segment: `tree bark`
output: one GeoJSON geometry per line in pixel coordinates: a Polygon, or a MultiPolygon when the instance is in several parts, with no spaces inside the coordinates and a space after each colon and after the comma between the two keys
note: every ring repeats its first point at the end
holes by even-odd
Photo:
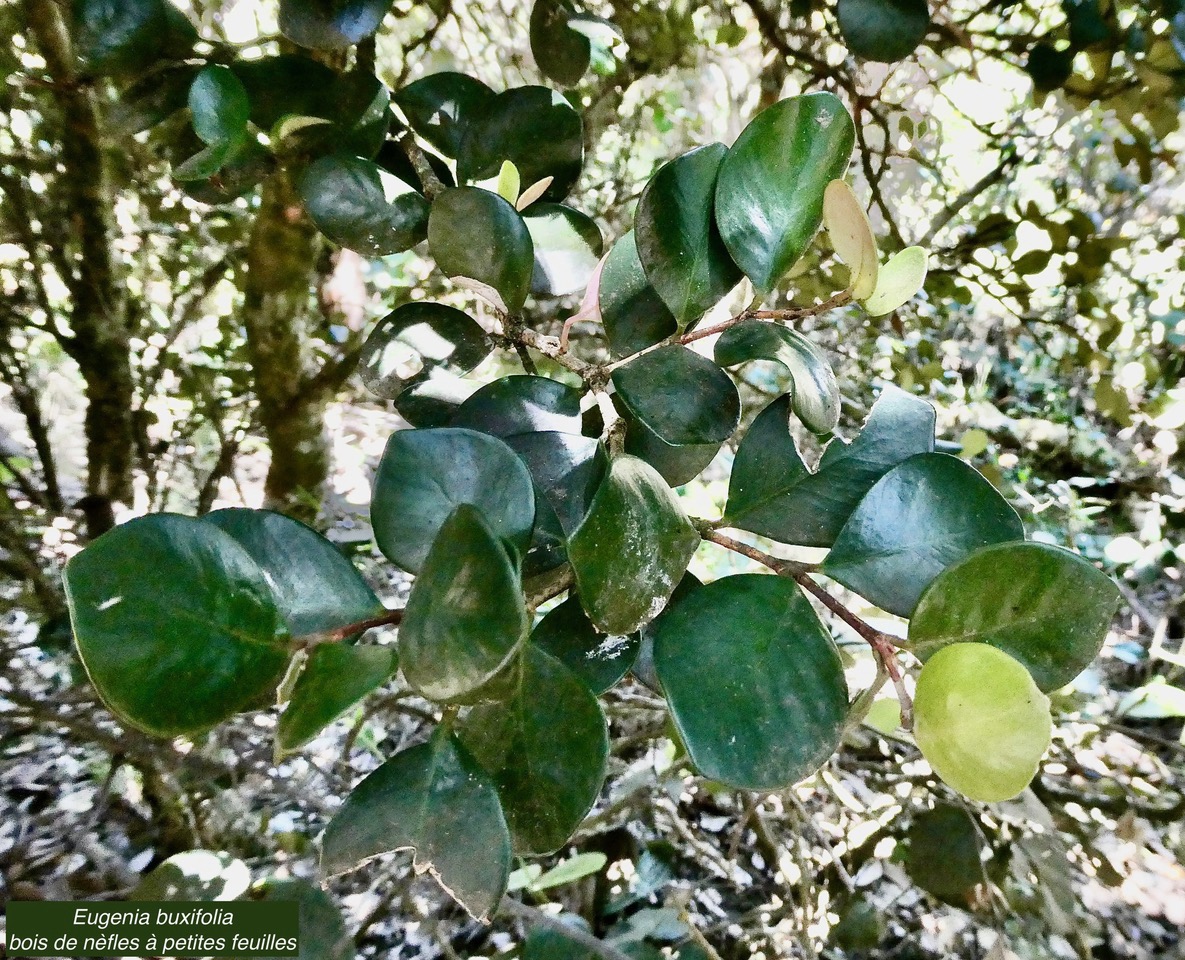
{"type": "Polygon", "coordinates": [[[71,212],[70,233],[75,246],[70,252],[68,274],[62,278],[71,295],[70,326],[74,334],[62,344],[78,365],[86,387],[85,435],[88,466],[87,499],[107,507],[88,511],[89,536],[98,536],[108,527],[112,501],[131,502],[135,444],[134,387],[129,345],[131,332],[128,305],[118,282],[118,270],[113,251],[112,203],[94,94],[87,84],[79,83],[70,39],[57,4],[50,0],[29,0],[27,6],[30,26],[51,78],[63,126],[61,143],[63,171],[57,183],[71,212]]]}
{"type": "Polygon", "coordinates": [[[320,242],[316,230],[306,216],[289,173],[281,169],[263,184],[260,207],[249,239],[244,287],[244,319],[259,408],[259,418],[270,446],[271,458],[265,486],[266,506],[308,521],[316,517],[330,464],[329,447],[323,424],[327,393],[314,387],[315,365],[311,349],[311,325],[317,321],[313,293],[320,242]]]}

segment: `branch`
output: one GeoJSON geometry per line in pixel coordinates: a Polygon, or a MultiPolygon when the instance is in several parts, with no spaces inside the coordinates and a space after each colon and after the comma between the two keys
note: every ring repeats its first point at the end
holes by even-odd
{"type": "Polygon", "coordinates": [[[814,566],[777,558],[758,549],[719,533],[708,524],[700,524],[700,534],[707,540],[766,566],[778,575],[790,577],[867,642],[894,685],[901,705],[902,725],[906,730],[912,728],[912,701],[904,685],[904,679],[896,658],[897,638],[877,629],[853,612],[812,579],[810,574],[816,570],[814,566]]]}
{"type": "Polygon", "coordinates": [[[502,910],[525,922],[544,927],[563,936],[605,960],[630,960],[629,956],[606,942],[577,927],[568,925],[535,907],[525,904],[510,897],[504,897],[501,904],[502,910]]]}
{"type": "Polygon", "coordinates": [[[359,633],[381,626],[396,625],[401,622],[404,610],[401,608],[388,610],[383,614],[327,631],[292,638],[291,643],[295,649],[308,649],[321,644],[339,642],[359,633]]]}

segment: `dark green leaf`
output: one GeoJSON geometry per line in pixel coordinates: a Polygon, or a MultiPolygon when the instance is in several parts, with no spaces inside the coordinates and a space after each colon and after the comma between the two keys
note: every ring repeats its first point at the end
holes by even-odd
{"type": "Polygon", "coordinates": [[[634,234],[632,230],[616,241],[602,268],[598,295],[600,312],[611,350],[617,356],[628,356],[659,343],[678,331],[678,323],[647,278],[639,259],[634,234]]]}
{"type": "Polygon", "coordinates": [[[198,34],[183,14],[165,0],[74,0],[71,37],[75,51],[88,72],[100,74],[139,72],[158,60],[185,60],[190,54],[198,34]]]}
{"type": "Polygon", "coordinates": [[[1044,692],[1064,686],[1095,659],[1102,647],[1121,595],[1114,583],[1081,556],[1048,544],[1021,542],[984,547],[942,572],[923,593],[910,624],[908,646],[922,659],[953,642],[979,642],[996,646],[1024,665],[1044,692]]]}
{"type": "Polygon", "coordinates": [[[579,114],[560,93],[540,86],[522,86],[500,93],[467,123],[457,161],[458,180],[464,182],[482,181],[497,176],[505,159],[513,162],[519,171],[522,185],[528,186],[547,177],[555,178],[541,198],[558,203],[570,192],[580,174],[583,158],[583,124],[579,114]]]}
{"type": "Polygon", "coordinates": [[[292,635],[301,636],[333,630],[383,613],[383,605],[351,562],[330,542],[302,523],[273,511],[234,508],[216,511],[205,516],[204,522],[213,524],[236,540],[260,567],[270,587],[275,604],[292,635]]]}
{"type": "Polygon", "coordinates": [[[732,380],[714,362],[683,346],[671,345],[647,353],[614,370],[611,381],[631,415],[671,446],[719,443],[728,438],[737,427],[740,415],[740,399],[732,380]]]}
{"type": "Polygon", "coordinates": [[[741,789],[768,790],[790,786],[815,772],[838,748],[848,707],[846,686],[838,651],[800,588],[789,579],[768,575],[750,574],[727,577],[693,590],[666,611],[654,632],[654,662],[674,720],[693,761],[703,775],[741,789]]]}
{"type": "Polygon", "coordinates": [[[909,828],[905,867],[911,879],[926,891],[943,900],[966,905],[966,898],[972,888],[985,880],[981,856],[983,844],[976,826],[969,813],[963,809],[949,804],[941,804],[917,815],[909,828]]]}
{"type": "Polygon", "coordinates": [[[821,226],[824,191],[829,181],[843,178],[854,144],[854,123],[841,101],[831,93],[820,92],[783,100],[762,111],[744,130],[721,164],[715,197],[716,220],[724,242],[734,261],[752,281],[760,297],[766,296],[800,258],[821,226]]]}
{"type": "Polygon", "coordinates": [[[530,641],[565,664],[596,694],[602,693],[614,686],[632,667],[639,648],[640,636],[636,633],[626,636],[609,636],[596,630],[576,596],[572,595],[548,613],[533,630],[530,641]]]}
{"type": "Polygon", "coordinates": [[[728,150],[723,144],[716,143],[695,149],[663,165],[651,178],[640,198],[635,219],[635,234],[638,256],[649,282],[678,321],[686,323],[697,319],[727,294],[741,280],[741,273],[730,257],[718,230],[712,212],[719,170],[728,150]]]}
{"type": "Polygon", "coordinates": [[[439,369],[436,376],[412,385],[402,392],[394,401],[395,409],[408,423],[417,428],[435,428],[448,426],[459,407],[479,386],[477,382],[446,374],[440,374],[439,369]]]}
{"type": "Polygon", "coordinates": [[[443,524],[412,588],[400,630],[400,649],[404,676],[412,687],[434,701],[457,700],[481,688],[507,665],[530,628],[516,565],[477,507],[462,502],[443,524]]]}
{"type": "Polygon", "coordinates": [[[495,781],[517,852],[530,854],[553,853],[567,841],[596,801],[604,781],[608,749],[607,726],[596,697],[568,667],[534,645],[524,648],[516,685],[505,700],[473,708],[465,718],[460,738],[495,781]]]}
{"type": "Polygon", "coordinates": [[[341,912],[328,894],[319,887],[304,879],[271,877],[252,892],[251,899],[269,902],[297,902],[299,911],[299,950],[296,960],[355,960],[356,954],[353,938],[346,925],[341,912]]]}
{"type": "Polygon", "coordinates": [[[599,229],[593,220],[580,212],[560,204],[534,203],[522,215],[532,238],[535,258],[530,291],[537,296],[560,297],[578,293],[585,289],[603,253],[603,240],[599,229]]]}
{"type": "Polygon", "coordinates": [[[447,157],[457,157],[465,127],[470,119],[487,113],[495,97],[494,91],[477,79],[460,73],[446,71],[429,75],[396,92],[395,101],[407,118],[413,130],[447,157]]]}
{"type": "Polygon", "coordinates": [[[688,483],[702,472],[712,461],[719,451],[722,443],[718,441],[704,444],[673,445],[666,442],[635,417],[621,404],[623,417],[627,425],[626,430],[625,451],[654,467],[668,484],[673,487],[688,483]]]}
{"type": "Polygon", "coordinates": [[[824,355],[802,335],[780,324],[751,319],[725,329],[715,344],[715,360],[720,366],[727,367],[758,359],[774,361],[784,366],[791,375],[790,392],[792,409],[809,429],[816,434],[832,433],[838,423],[840,408],[839,388],[830,365],[824,355]]]}
{"type": "Polygon", "coordinates": [[[359,784],[327,827],[323,840],[322,871],[328,874],[341,873],[378,854],[412,848],[418,868],[429,870],[445,890],[477,918],[486,918],[495,909],[505,890],[511,862],[510,838],[495,788],[485,773],[455,739],[439,729],[428,742],[398,753],[359,784]]]}
{"type": "Polygon", "coordinates": [[[392,647],[372,645],[352,646],[341,643],[324,643],[314,647],[304,668],[297,679],[291,698],[279,721],[277,729],[277,745],[281,751],[292,751],[306,744],[326,726],[386,681],[397,669],[396,651],[392,647]]]}
{"type": "Polygon", "coordinates": [[[461,376],[479,365],[492,350],[493,344],[481,326],[466,313],[443,304],[419,301],[402,305],[378,321],[364,344],[359,362],[360,377],[369,390],[381,399],[395,399],[409,386],[440,376],[461,376]]]}
{"type": "Polygon", "coordinates": [[[276,137],[291,126],[290,121],[305,125],[285,137],[284,150],[290,150],[293,140],[303,154],[315,156],[331,153],[373,157],[382,145],[390,122],[390,92],[373,74],[363,71],[338,72],[308,57],[292,54],[237,61],[232,67],[249,94],[252,123],[276,137]],[[309,118],[330,121],[307,125],[309,118]]]}
{"type": "Polygon", "coordinates": [[[335,154],[316,160],[305,172],[300,182],[300,191],[307,211],[319,230],[335,243],[369,256],[383,256],[410,249],[426,237],[429,223],[429,204],[421,195],[371,161],[359,157],[335,154]]]}
{"type": "Polygon", "coordinates": [[[142,878],[126,899],[135,902],[156,901],[175,902],[179,901],[202,902],[237,900],[247,889],[251,881],[250,871],[245,862],[227,853],[199,849],[182,852],[169,857],[142,878]]]}
{"type": "Polygon", "coordinates": [[[851,52],[864,59],[886,63],[901,60],[911,55],[930,28],[930,14],[927,0],[839,0],[836,13],[842,35],[851,52]]]}
{"type": "Polygon", "coordinates": [[[428,225],[429,249],[438,266],[444,274],[462,285],[475,290],[503,311],[513,313],[521,309],[529,291],[534,264],[534,252],[531,236],[522,218],[512,205],[495,193],[475,187],[461,187],[447,190],[433,200],[428,225]]]}
{"type": "Polygon", "coordinates": [[[191,111],[194,130],[202,141],[210,145],[236,140],[245,135],[250,109],[246,90],[240,80],[227,66],[211,65],[206,67],[196,76],[188,92],[188,104],[191,111]]]}
{"type": "Polygon", "coordinates": [[[279,24],[281,32],[291,41],[306,48],[325,50],[341,50],[359,43],[375,33],[391,5],[391,0],[279,0],[279,24]]]}
{"type": "Polygon", "coordinates": [[[1111,38],[1111,31],[1101,8],[1100,0],[1063,0],[1063,6],[1070,29],[1070,39],[1071,47],[1078,50],[1102,44],[1111,38]]]}
{"type": "Polygon", "coordinates": [[[275,170],[275,159],[254,137],[248,136],[238,141],[207,147],[205,152],[217,167],[216,177],[208,170],[198,177],[184,177],[182,167],[173,169],[175,178],[184,181],[181,186],[188,195],[199,202],[207,204],[225,204],[252,190],[275,170]]]}
{"type": "Polygon", "coordinates": [[[661,696],[662,690],[654,665],[653,649],[655,633],[665,616],[685,597],[704,584],[693,574],[687,571],[684,575],[663,612],[640,631],[640,647],[632,671],[634,676],[642,683],[661,696]]]}
{"type": "Polygon", "coordinates": [[[518,434],[545,431],[579,434],[581,427],[580,392],[564,383],[547,377],[528,375],[513,375],[498,379],[479,389],[464,402],[455,414],[452,426],[468,428],[502,438],[518,434]]]}
{"type": "Polygon", "coordinates": [[[170,513],[140,517],[107,532],[67,563],[65,585],[79,654],[96,689],[113,712],[135,727],[164,737],[206,730],[247,707],[276,686],[289,658],[281,620],[263,571],[235,540],[211,524],[170,513]]]}
{"type": "Polygon", "coordinates": [[[537,65],[545,76],[563,86],[575,86],[588,69],[591,58],[591,46],[588,37],[570,27],[570,20],[575,11],[565,0],[536,0],[530,17],[530,46],[537,65]]]}
{"type": "Polygon", "coordinates": [[[908,618],[928,584],[945,568],[961,560],[982,546],[1024,539],[1024,527],[1014,510],[981,474],[961,460],[944,454],[924,453],[908,459],[885,474],[867,494],[845,524],[823,566],[822,572],[889,612],[908,618]]]}
{"type": "Polygon", "coordinates": [[[443,523],[460,503],[477,506],[495,534],[522,551],[530,541],[534,517],[534,498],[531,477],[521,459],[500,440],[468,429],[439,428],[398,431],[391,436],[375,476],[371,518],[377,545],[383,554],[408,572],[419,572],[443,523]]]}
{"type": "Polygon", "coordinates": [[[568,552],[581,600],[594,625],[612,635],[628,635],[655,617],[662,609],[683,574],[700,538],[673,492],[653,468],[633,456],[622,456],[614,461],[593,500],[587,516],[569,539],[568,552]]]}
{"type": "Polygon", "coordinates": [[[547,431],[516,434],[505,438],[506,442],[525,461],[535,485],[537,506],[543,500],[550,506],[564,535],[570,535],[584,518],[608,467],[608,459],[602,444],[596,439],[563,432],[547,431]]]}
{"type": "Polygon", "coordinates": [[[758,416],[740,443],[733,465],[725,517],[728,524],[784,543],[811,546],[831,546],[854,509],[873,486],[890,468],[916,454],[933,451],[935,411],[929,404],[887,384],[874,406],[863,429],[850,444],[834,438],[825,449],[816,473],[808,472],[786,427],[790,397],[776,399],[758,416]]]}

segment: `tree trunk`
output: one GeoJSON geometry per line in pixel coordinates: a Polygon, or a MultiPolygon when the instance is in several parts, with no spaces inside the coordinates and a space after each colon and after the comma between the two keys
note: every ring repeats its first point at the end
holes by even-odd
{"type": "Polygon", "coordinates": [[[279,170],[263,184],[260,208],[249,239],[244,287],[244,318],[261,422],[272,453],[265,489],[266,505],[307,521],[316,517],[329,467],[329,447],[323,424],[326,394],[312,385],[315,369],[310,326],[316,321],[313,292],[320,242],[317,232],[305,214],[289,173],[279,170]]]}
{"type": "Polygon", "coordinates": [[[113,250],[112,204],[94,95],[88,85],[78,83],[70,37],[54,0],[30,0],[28,7],[30,25],[55,86],[56,100],[62,114],[62,173],[58,182],[72,212],[71,233],[76,245],[69,275],[62,277],[71,294],[70,325],[74,334],[63,344],[84,378],[88,403],[85,418],[89,536],[95,537],[112,524],[112,501],[131,502],[135,444],[134,387],[129,347],[130,327],[127,303],[120,287],[113,250]]]}

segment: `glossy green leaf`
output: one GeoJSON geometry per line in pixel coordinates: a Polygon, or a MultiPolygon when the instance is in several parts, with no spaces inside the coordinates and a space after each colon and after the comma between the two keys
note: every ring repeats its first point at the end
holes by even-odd
{"type": "Polygon", "coordinates": [[[910,56],[925,36],[930,26],[930,12],[927,0],[839,0],[836,15],[843,38],[852,53],[863,59],[887,63],[904,59],[910,56]]]}
{"type": "Polygon", "coordinates": [[[908,832],[905,862],[905,870],[918,886],[940,899],[965,905],[967,896],[976,885],[986,882],[981,855],[983,843],[974,821],[965,809],[949,804],[940,804],[915,816],[908,832]]]}
{"type": "Polygon", "coordinates": [[[226,66],[211,65],[204,68],[195,78],[188,92],[188,105],[191,111],[194,131],[204,143],[213,144],[236,140],[245,135],[250,109],[247,93],[239,78],[226,66]]]}
{"type": "Polygon", "coordinates": [[[359,362],[359,371],[362,381],[371,392],[382,399],[394,399],[410,386],[440,376],[461,376],[479,365],[493,349],[493,343],[480,325],[466,313],[443,304],[419,301],[401,305],[377,322],[364,344],[359,362]]]}
{"type": "Polygon", "coordinates": [[[626,636],[612,636],[599,632],[592,624],[576,596],[572,595],[548,613],[533,630],[529,641],[566,665],[596,694],[602,693],[614,686],[631,668],[637,655],[640,643],[640,635],[636,633],[626,636]]]}
{"type": "Polygon", "coordinates": [[[516,434],[551,431],[579,434],[581,427],[580,392],[571,386],[547,377],[532,375],[511,375],[494,381],[480,388],[461,405],[454,416],[452,426],[467,428],[503,438],[516,434]]]}
{"type": "Polygon", "coordinates": [[[250,870],[244,861],[224,852],[197,849],[185,851],[169,857],[147,874],[143,876],[127,897],[132,902],[158,901],[173,902],[181,901],[198,902],[230,901],[239,899],[248,888],[251,881],[250,870]]]}
{"type": "Polygon", "coordinates": [[[409,249],[427,237],[429,226],[429,204],[421,195],[371,161],[358,157],[337,154],[319,158],[305,172],[300,181],[300,191],[307,211],[317,228],[335,243],[369,256],[384,256],[409,249]]]}
{"type": "Polygon", "coordinates": [[[301,47],[322,50],[344,50],[374,35],[391,6],[391,0],[279,0],[279,27],[284,36],[301,47]]]}
{"type": "Polygon", "coordinates": [[[326,726],[384,683],[397,669],[396,649],[387,646],[369,645],[352,646],[341,643],[324,643],[314,647],[304,668],[299,675],[288,704],[278,723],[277,744],[281,751],[292,751],[306,744],[326,726]]]}
{"type": "Polygon", "coordinates": [[[531,236],[523,219],[513,206],[497,194],[475,187],[461,187],[444,191],[433,201],[428,224],[429,249],[441,272],[463,286],[475,290],[488,299],[500,310],[513,313],[521,309],[529,291],[534,265],[534,252],[531,236]]]}
{"type": "Polygon", "coordinates": [[[536,203],[522,214],[532,239],[535,258],[530,291],[537,296],[560,297],[582,292],[590,281],[603,252],[603,241],[599,228],[591,218],[573,209],[560,204],[536,203]]]}
{"type": "Polygon", "coordinates": [[[192,168],[185,164],[173,169],[174,178],[182,182],[182,188],[188,196],[203,204],[226,204],[251,191],[276,169],[275,158],[253,137],[249,136],[237,141],[206,147],[204,161],[209,165],[205,171],[184,175],[192,168]],[[216,167],[212,174],[210,167],[216,167]]]}
{"type": "Polygon", "coordinates": [[[599,440],[566,432],[544,431],[514,434],[505,438],[506,442],[523,460],[527,466],[535,485],[537,506],[545,501],[554,513],[561,531],[565,536],[571,534],[583,519],[608,468],[608,456],[599,440]]]}
{"type": "Polygon", "coordinates": [[[928,268],[928,254],[924,248],[913,245],[892,256],[880,269],[875,290],[863,303],[865,310],[872,316],[881,316],[896,310],[919,292],[924,284],[928,268]]]}
{"type": "Polygon", "coordinates": [[[445,520],[413,585],[400,629],[400,650],[403,672],[409,684],[428,698],[441,701],[457,700],[481,688],[507,665],[530,629],[517,568],[477,507],[462,502],[445,520]]]}
{"type": "Polygon", "coordinates": [[[497,180],[497,193],[513,205],[518,201],[521,185],[521,179],[517,168],[510,160],[503,162],[497,180]]]}
{"type": "Polygon", "coordinates": [[[685,597],[704,584],[693,574],[687,571],[673,593],[669,603],[660,614],[640,631],[640,647],[632,671],[635,678],[661,696],[662,690],[654,665],[653,648],[655,634],[663,619],[685,597]]]}
{"type": "Polygon", "coordinates": [[[413,384],[398,395],[394,402],[395,410],[414,428],[435,428],[448,426],[459,407],[479,386],[477,382],[445,373],[438,369],[428,379],[413,384]]]}
{"type": "Polygon", "coordinates": [[[836,253],[849,268],[851,279],[848,287],[854,299],[861,300],[871,295],[876,287],[879,270],[879,253],[868,216],[847,181],[837,179],[827,185],[824,196],[823,221],[836,253]]]}
{"type": "Polygon", "coordinates": [[[568,552],[581,600],[595,626],[612,635],[628,635],[654,618],[662,609],[683,574],[700,538],[671,489],[652,467],[629,455],[614,460],[593,500],[588,514],[569,539],[568,552]]]}
{"type": "Polygon", "coordinates": [[[510,159],[519,170],[522,183],[531,184],[550,176],[554,179],[542,198],[558,203],[569,193],[579,176],[583,160],[583,125],[580,115],[561,94],[545,87],[528,85],[511,89],[498,94],[471,117],[466,125],[457,158],[458,181],[477,182],[496,176],[503,161],[510,159]]]}
{"type": "Polygon", "coordinates": [[[678,322],[647,278],[640,261],[634,234],[630,231],[617,240],[604,263],[600,277],[598,296],[600,312],[611,351],[616,357],[628,356],[659,343],[678,331],[678,322]]]}
{"type": "Polygon", "coordinates": [[[727,328],[716,341],[714,354],[716,363],[725,368],[754,360],[767,360],[777,362],[786,368],[791,377],[790,392],[792,408],[808,429],[817,434],[831,433],[837,425],[840,412],[840,393],[832,368],[823,353],[798,332],[780,324],[751,319],[727,328]]]}
{"type": "Polygon", "coordinates": [[[717,143],[695,149],[665,164],[651,177],[638,203],[634,228],[638,257],[650,284],[680,324],[694,321],[723,298],[741,280],[741,274],[725,246],[712,213],[718,175],[728,149],[722,144],[717,143]]]}
{"type": "Polygon", "coordinates": [[[159,60],[185,60],[191,53],[198,34],[185,16],[166,0],[73,0],[72,9],[71,38],[75,52],[88,72],[96,74],[137,73],[159,60]]]}
{"type": "Polygon", "coordinates": [[[399,752],[358,785],[327,827],[322,844],[322,872],[332,875],[352,869],[362,861],[386,852],[412,848],[418,869],[430,871],[444,889],[477,918],[489,917],[505,892],[511,859],[509,834],[495,788],[488,776],[455,739],[439,729],[428,742],[399,752]]]}
{"type": "Polygon", "coordinates": [[[260,567],[270,587],[275,604],[293,636],[302,636],[336,629],[383,613],[384,606],[348,558],[329,541],[302,523],[273,511],[232,508],[208,513],[202,520],[214,525],[235,539],[260,567]]]}
{"type": "Polygon", "coordinates": [[[340,72],[306,56],[290,53],[236,62],[231,66],[249,94],[251,122],[268,133],[286,151],[296,151],[312,157],[332,153],[373,158],[384,143],[390,121],[390,92],[372,73],[361,70],[340,72]]]}
{"type": "Polygon", "coordinates": [[[460,150],[464,129],[469,120],[487,113],[496,95],[493,90],[479,80],[461,73],[445,71],[423,77],[397,92],[394,99],[413,129],[446,157],[456,157],[460,150]]]}
{"type": "Polygon", "coordinates": [[[299,936],[297,960],[354,960],[357,956],[353,937],[347,927],[341,912],[331,897],[317,885],[303,879],[270,877],[251,892],[249,899],[268,902],[297,902],[299,911],[299,936]]]}
{"type": "Polygon", "coordinates": [[[980,642],[997,647],[1025,665],[1041,690],[1048,692],[1067,684],[1098,656],[1120,599],[1119,590],[1111,580],[1081,556],[1054,546],[1031,541],[986,546],[946,569],[926,588],[910,622],[908,645],[922,660],[953,642],[980,642]]]}
{"type": "Polygon", "coordinates": [[[854,144],[854,123],[840,99],[827,91],[786,99],[765,109],[747,125],[721,165],[715,197],[715,215],[723,241],[736,264],[751,279],[760,296],[766,296],[803,254],[821,225],[824,194],[828,183],[844,176],[854,144]]]}
{"type": "Polygon", "coordinates": [[[889,469],[912,456],[933,451],[935,415],[933,407],[894,386],[886,385],[859,435],[850,443],[834,438],[825,449],[816,472],[808,471],[785,425],[791,401],[785,396],[769,404],[753,422],[738,448],[731,474],[725,518],[730,525],[785,543],[809,546],[830,546],[863,497],[889,469]]]}
{"type": "Polygon", "coordinates": [[[867,494],[845,524],[822,567],[822,572],[889,612],[906,617],[912,614],[923,591],[940,572],[987,544],[1024,540],[1024,528],[1015,511],[981,474],[961,460],[944,454],[924,453],[908,459],[885,474],[867,494]]]}
{"type": "Polygon", "coordinates": [[[621,402],[621,413],[626,423],[625,451],[651,465],[671,487],[676,487],[687,483],[699,475],[714,460],[722,445],[720,441],[702,444],[673,445],[666,442],[630,413],[621,402]]]}
{"type": "Polygon", "coordinates": [[[739,423],[741,399],[732,380],[711,360],[681,345],[670,345],[644,354],[613,371],[612,380],[618,394],[631,414],[665,442],[674,445],[719,443],[731,436],[739,423]]]}
{"type": "Polygon", "coordinates": [[[838,651],[800,588],[789,579],[768,575],[748,574],[727,577],[693,590],[670,607],[654,630],[654,664],[677,728],[697,769],[705,776],[741,789],[770,790],[790,786],[815,772],[838,748],[848,707],[846,685],[838,651]]]}
{"type": "Polygon", "coordinates": [[[1058,50],[1053,44],[1047,41],[1040,41],[1031,48],[1024,68],[1034,82],[1035,91],[1039,93],[1047,93],[1062,87],[1073,74],[1073,65],[1075,53],[1073,49],[1058,50]]]}
{"type": "Polygon", "coordinates": [[[605,718],[594,694],[570,669],[535,645],[527,645],[517,669],[517,681],[505,699],[472,708],[462,724],[460,736],[484,770],[494,778],[516,851],[530,855],[554,852],[567,841],[596,801],[604,781],[608,751],[608,736],[605,718]]]}
{"type": "Polygon", "coordinates": [[[408,572],[419,573],[443,523],[459,504],[471,504],[477,507],[496,536],[523,551],[530,540],[534,517],[534,498],[531,477],[521,459],[499,439],[467,429],[441,428],[398,431],[391,436],[375,476],[371,518],[377,545],[384,555],[408,572]]]}
{"type": "Polygon", "coordinates": [[[282,619],[263,571],[234,539],[211,524],[173,514],[157,514],[134,519],[106,533],[67,563],[64,581],[78,652],[100,696],[116,715],[133,726],[160,736],[196,733],[217,724],[249,706],[277,686],[289,657],[282,619]]]}
{"type": "Polygon", "coordinates": [[[551,80],[563,86],[576,85],[588,69],[591,59],[591,45],[588,37],[571,27],[570,22],[576,9],[565,0],[535,0],[530,19],[530,47],[536,63],[542,73],[551,80]]]}

